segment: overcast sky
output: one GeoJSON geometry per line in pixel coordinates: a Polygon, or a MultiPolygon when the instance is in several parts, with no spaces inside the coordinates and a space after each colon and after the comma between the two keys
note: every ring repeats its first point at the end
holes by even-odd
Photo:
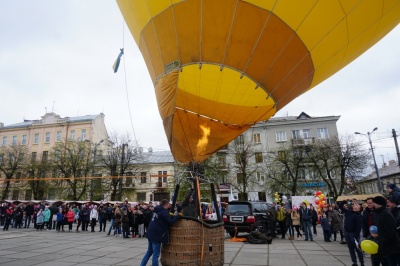
{"type": "MultiPolygon", "coordinates": [[[[128,133],[144,148],[151,147],[155,150],[169,150],[156,103],[153,86],[144,61],[124,21],[115,1],[109,0],[70,0],[66,1],[44,0],[38,1],[18,0],[1,0],[0,8],[0,121],[7,125],[21,122],[25,119],[38,119],[46,113],[52,111],[64,117],[104,113],[106,125],[109,133],[115,132],[128,133]],[[112,66],[123,46],[126,51],[117,74],[113,73],[112,66]]],[[[340,134],[352,134],[356,131],[366,133],[376,127],[380,128],[371,136],[375,147],[378,165],[396,158],[395,145],[390,131],[394,128],[400,136],[400,26],[396,27],[391,33],[360,57],[332,77],[298,98],[278,112],[276,116],[297,115],[303,111],[312,116],[341,115],[337,125],[340,134]]],[[[368,138],[361,136],[355,137],[365,143],[365,148],[368,149],[368,138]]]]}

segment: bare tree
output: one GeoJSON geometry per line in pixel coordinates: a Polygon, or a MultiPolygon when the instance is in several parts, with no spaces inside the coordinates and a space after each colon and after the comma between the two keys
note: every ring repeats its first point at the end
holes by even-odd
{"type": "Polygon", "coordinates": [[[239,200],[247,200],[247,194],[248,190],[252,188],[254,183],[256,182],[255,174],[260,166],[257,163],[257,155],[262,157],[262,153],[256,149],[252,142],[251,138],[245,134],[243,134],[236,138],[233,142],[229,144],[228,149],[228,155],[233,163],[230,170],[230,176],[228,177],[231,185],[237,190],[239,191],[239,200]]]}
{"type": "Polygon", "coordinates": [[[64,181],[67,186],[67,198],[74,200],[79,200],[83,197],[86,196],[88,184],[88,176],[93,166],[91,158],[92,149],[90,143],[83,141],[69,141],[67,140],[56,145],[53,149],[53,165],[56,170],[60,172],[62,177],[69,178],[64,181]]]}
{"type": "Polygon", "coordinates": [[[297,195],[301,190],[298,182],[305,179],[305,167],[307,164],[307,155],[309,150],[309,146],[287,146],[289,147],[282,146],[279,150],[268,153],[267,159],[265,164],[266,170],[266,178],[271,195],[276,191],[289,191],[293,195],[297,195]]]}
{"type": "Polygon", "coordinates": [[[314,170],[315,168],[318,175],[326,184],[329,192],[329,195],[335,199],[343,193],[348,183],[350,183],[359,178],[364,174],[364,170],[368,164],[371,156],[363,148],[359,142],[355,142],[353,136],[344,136],[340,138],[334,137],[323,141],[319,141],[315,143],[309,155],[309,159],[313,164],[314,170]]]}
{"type": "Polygon", "coordinates": [[[34,179],[27,182],[28,186],[32,189],[32,192],[34,199],[44,199],[45,193],[48,188],[49,181],[44,180],[52,168],[51,162],[49,160],[47,152],[41,155],[36,155],[36,153],[32,153],[29,157],[25,166],[25,172],[30,179],[34,179]]]}
{"type": "Polygon", "coordinates": [[[5,177],[5,185],[2,192],[2,200],[6,199],[9,192],[10,182],[14,177],[17,171],[22,168],[22,167],[25,162],[26,151],[26,147],[18,144],[13,145],[0,147],[0,171],[1,175],[5,177]]]}
{"type": "Polygon", "coordinates": [[[122,187],[123,177],[128,171],[135,172],[132,162],[136,160],[140,160],[142,151],[136,147],[130,146],[129,143],[129,136],[121,137],[116,134],[112,134],[110,138],[110,143],[112,143],[112,147],[106,151],[103,155],[101,159],[107,169],[109,176],[111,176],[110,182],[111,198],[112,201],[118,200],[122,200],[122,187]]]}

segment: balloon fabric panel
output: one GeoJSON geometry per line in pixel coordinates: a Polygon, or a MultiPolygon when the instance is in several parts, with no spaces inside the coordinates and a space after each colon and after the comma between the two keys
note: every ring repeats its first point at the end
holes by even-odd
{"type": "Polygon", "coordinates": [[[158,104],[168,141],[175,159],[183,162],[202,161],[258,121],[268,119],[292,100],[331,76],[359,56],[382,38],[400,22],[400,0],[357,1],[339,0],[311,0],[299,1],[283,0],[279,1],[263,0],[117,0],[121,12],[143,56],[154,84],[158,104]]]}

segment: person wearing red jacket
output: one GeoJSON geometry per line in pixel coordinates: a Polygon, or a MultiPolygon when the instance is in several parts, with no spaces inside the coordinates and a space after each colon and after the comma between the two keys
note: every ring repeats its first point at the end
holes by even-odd
{"type": "Polygon", "coordinates": [[[11,222],[12,216],[13,218],[14,211],[12,206],[8,206],[10,207],[7,209],[6,208],[5,219],[5,224],[3,230],[4,231],[8,231],[9,226],[11,222]]]}
{"type": "Polygon", "coordinates": [[[66,211],[66,216],[69,228],[69,232],[72,231],[72,225],[74,221],[75,217],[75,214],[72,208],[69,208],[67,212],[66,211]]]}

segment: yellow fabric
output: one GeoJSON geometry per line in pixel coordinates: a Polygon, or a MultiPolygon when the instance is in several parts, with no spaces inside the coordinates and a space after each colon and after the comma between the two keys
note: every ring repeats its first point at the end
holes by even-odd
{"type": "Polygon", "coordinates": [[[121,12],[144,58],[154,85],[160,112],[171,149],[176,159],[183,162],[204,160],[209,156],[259,120],[266,120],[291,101],[329,77],[351,62],[381,39],[400,22],[400,0],[279,0],[116,0],[121,12]],[[210,128],[210,134],[204,134],[204,128],[210,128]],[[206,135],[207,141],[198,146],[206,135]]]}

